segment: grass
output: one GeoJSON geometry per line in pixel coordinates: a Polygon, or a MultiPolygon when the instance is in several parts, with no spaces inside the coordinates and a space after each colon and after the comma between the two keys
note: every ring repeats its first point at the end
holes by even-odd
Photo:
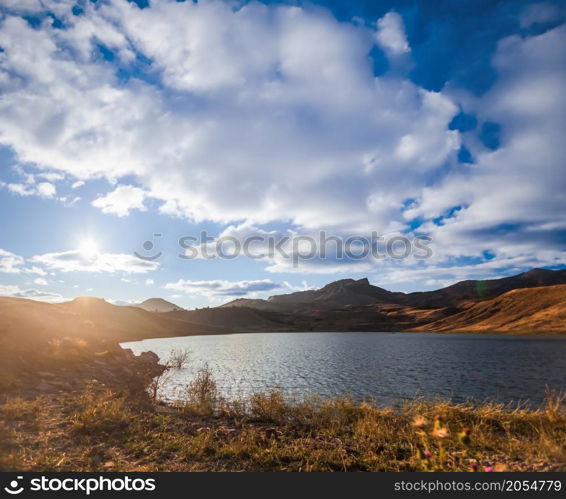
{"type": "Polygon", "coordinates": [[[129,425],[133,415],[126,403],[125,397],[108,390],[98,393],[92,388],[77,398],[77,409],[72,418],[72,431],[79,435],[88,435],[105,437],[117,435],[127,429],[129,425]]]}
{"type": "Polygon", "coordinates": [[[1,406],[0,435],[0,469],[26,471],[215,471],[219,470],[328,471],[417,471],[566,470],[566,416],[562,397],[548,393],[547,405],[535,411],[492,403],[477,406],[415,400],[397,409],[380,409],[369,403],[356,403],[349,397],[323,401],[315,399],[294,403],[286,401],[280,393],[257,394],[246,400],[229,402],[219,398],[213,378],[202,370],[189,388],[187,402],[176,410],[158,405],[158,412],[131,407],[124,394],[92,388],[79,395],[70,394],[33,401],[14,398],[1,406]]]}

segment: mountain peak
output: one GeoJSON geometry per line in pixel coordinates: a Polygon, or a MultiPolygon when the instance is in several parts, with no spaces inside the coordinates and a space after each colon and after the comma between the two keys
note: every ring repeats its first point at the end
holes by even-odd
{"type": "Polygon", "coordinates": [[[322,289],[328,288],[328,289],[341,287],[346,286],[351,287],[349,286],[362,287],[367,287],[371,286],[369,282],[368,278],[362,278],[357,280],[349,278],[334,281],[321,288],[322,289]]]}
{"type": "Polygon", "coordinates": [[[176,305],[161,298],[150,298],[135,306],[151,312],[167,312],[183,310],[183,308],[176,305]]]}
{"type": "Polygon", "coordinates": [[[97,304],[110,304],[105,299],[96,297],[85,296],[81,296],[73,299],[70,303],[78,305],[97,304]]]}

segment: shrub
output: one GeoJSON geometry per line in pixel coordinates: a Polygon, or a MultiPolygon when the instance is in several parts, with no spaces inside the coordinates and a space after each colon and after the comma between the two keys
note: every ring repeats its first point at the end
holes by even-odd
{"type": "Polygon", "coordinates": [[[260,394],[255,394],[250,397],[250,415],[255,419],[267,422],[281,422],[283,421],[288,410],[282,394],[280,392],[272,391],[266,395],[260,394]]]}
{"type": "Polygon", "coordinates": [[[195,378],[187,387],[185,393],[186,397],[184,409],[189,412],[201,415],[212,415],[216,412],[220,398],[216,382],[211,371],[206,364],[203,368],[199,369],[195,378]]]}
{"type": "Polygon", "coordinates": [[[172,349],[169,354],[169,358],[166,363],[165,366],[170,369],[181,369],[187,366],[189,362],[190,358],[190,350],[186,349],[172,349]]]}

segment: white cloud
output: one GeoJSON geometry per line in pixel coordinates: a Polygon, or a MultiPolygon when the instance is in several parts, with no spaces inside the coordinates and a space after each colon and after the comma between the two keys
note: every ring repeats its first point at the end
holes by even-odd
{"type": "Polygon", "coordinates": [[[42,276],[46,276],[47,274],[47,272],[43,269],[39,267],[35,266],[31,266],[33,267],[23,269],[24,272],[30,274],[36,274],[42,276]]]}
{"type": "Polygon", "coordinates": [[[410,48],[406,36],[403,21],[400,15],[393,11],[391,11],[382,18],[377,21],[377,32],[375,33],[375,37],[378,44],[389,56],[399,56],[410,52],[410,48]]]}
{"type": "Polygon", "coordinates": [[[562,242],[559,235],[564,232],[566,173],[563,164],[566,148],[562,132],[566,125],[566,107],[561,96],[566,75],[566,57],[560,47],[566,45],[566,25],[537,36],[522,38],[513,36],[501,41],[492,61],[499,74],[498,82],[480,99],[464,96],[463,101],[466,111],[475,113],[483,120],[501,124],[501,146],[493,151],[472,140],[466,144],[475,156],[476,162],[473,166],[452,171],[436,184],[423,189],[415,205],[405,211],[406,218],[423,217],[430,220],[447,214],[448,210],[456,206],[462,207],[440,225],[427,222],[420,227],[433,236],[437,255],[445,258],[451,256],[480,256],[482,251],[489,250],[500,258],[525,257],[524,266],[534,266],[541,261],[554,266],[565,262],[562,242]]]}
{"type": "Polygon", "coordinates": [[[131,210],[135,210],[146,211],[144,201],[147,196],[147,192],[140,188],[129,185],[120,185],[113,191],[104,196],[98,198],[93,201],[92,205],[101,209],[104,213],[116,215],[120,217],[127,216],[131,210]]]}
{"type": "Polygon", "coordinates": [[[8,9],[11,9],[17,12],[27,13],[31,12],[35,12],[41,9],[41,0],[2,0],[2,6],[8,9]]]}
{"type": "Polygon", "coordinates": [[[47,182],[41,182],[37,184],[27,183],[29,184],[15,183],[10,183],[0,182],[0,187],[5,187],[11,192],[25,197],[30,196],[38,196],[44,198],[53,198],[56,193],[56,188],[54,184],[47,182]]]}
{"type": "Polygon", "coordinates": [[[33,280],[34,284],[38,285],[47,286],[48,284],[47,280],[44,278],[40,277],[33,280]]]}
{"type": "Polygon", "coordinates": [[[276,289],[281,289],[283,286],[268,279],[246,281],[248,280],[238,281],[217,280],[201,281],[194,281],[181,279],[174,283],[167,283],[164,287],[171,290],[180,291],[189,294],[209,296],[244,296],[256,293],[263,293],[272,291],[276,289]]]}
{"type": "Polygon", "coordinates": [[[27,274],[33,274],[41,276],[46,276],[47,272],[40,267],[34,265],[30,267],[25,267],[26,260],[21,256],[0,248],[0,273],[11,274],[18,274],[22,273],[27,274]]]}
{"type": "Polygon", "coordinates": [[[150,286],[154,284],[156,282],[152,279],[149,279],[149,278],[145,280],[145,285],[150,286]]]}
{"type": "MultiPolygon", "coordinates": [[[[500,257],[474,264],[457,264],[449,262],[445,264],[437,264],[433,262],[429,264],[417,266],[400,264],[396,267],[386,267],[374,274],[371,280],[379,286],[400,285],[412,284],[415,288],[424,287],[431,287],[438,288],[447,286],[466,279],[489,279],[515,275],[530,267],[540,267],[556,265],[555,254],[546,259],[535,259],[531,256],[500,257]]],[[[562,258],[566,257],[564,252],[562,258]]]]}
{"type": "Polygon", "coordinates": [[[520,17],[520,24],[522,28],[529,28],[533,25],[538,23],[542,24],[554,21],[562,21],[566,16],[566,7],[563,5],[559,5],[546,2],[542,2],[540,3],[534,3],[525,8],[520,17]]]}
{"type": "Polygon", "coordinates": [[[17,255],[5,250],[0,249],[0,273],[16,274],[22,272],[22,265],[24,264],[24,260],[21,256],[17,255]]]}
{"type": "Polygon", "coordinates": [[[393,74],[374,79],[368,57],[375,33],[361,26],[338,22],[323,10],[250,3],[236,10],[227,2],[156,2],[146,10],[125,2],[112,1],[89,6],[81,16],[70,15],[71,2],[48,3],[69,28],[56,31],[47,24],[32,30],[24,20],[8,16],[0,23],[0,44],[6,49],[1,64],[7,82],[0,87],[6,98],[0,105],[0,130],[4,142],[14,148],[21,159],[45,168],[58,168],[82,180],[102,175],[112,180],[132,174],[141,187],[117,187],[131,198],[127,203],[114,192],[95,201],[96,207],[124,217],[131,209],[142,209],[146,195],[165,201],[161,211],[197,220],[269,222],[284,219],[306,227],[376,228],[380,230],[402,222],[399,206],[404,198],[424,184],[426,175],[454,155],[459,145],[458,133],[446,129],[457,108],[445,95],[423,89],[393,74]],[[144,83],[140,78],[118,83],[114,66],[98,57],[95,43],[105,43],[125,65],[133,47],[151,60],[155,78],[162,74],[164,88],[144,83]],[[387,197],[386,205],[374,202],[387,197]]]}
{"type": "MultiPolygon", "coordinates": [[[[423,219],[419,230],[431,233],[435,240],[435,264],[466,256],[480,257],[486,248],[502,259],[524,257],[526,263],[563,261],[557,234],[565,208],[564,131],[565,32],[563,26],[537,36],[511,37],[500,43],[492,63],[498,75],[497,83],[480,99],[449,87],[440,92],[429,92],[394,72],[374,78],[368,53],[377,42],[392,59],[411,52],[400,15],[390,12],[377,22],[376,30],[337,21],[326,10],[250,3],[236,10],[227,2],[154,2],[146,9],[114,0],[88,5],[83,16],[70,14],[74,2],[45,0],[44,4],[61,18],[68,29],[56,31],[48,22],[33,30],[23,19],[8,15],[0,21],[0,44],[5,50],[0,59],[0,136],[22,159],[48,171],[59,169],[82,181],[103,176],[114,182],[128,175],[138,187],[124,185],[92,202],[105,212],[125,216],[133,209],[144,210],[147,196],[163,201],[162,212],[199,221],[234,222],[257,226],[280,220],[305,233],[326,227],[340,233],[402,231],[410,220],[423,219]],[[502,146],[494,152],[482,146],[473,132],[463,135],[446,128],[460,107],[477,115],[480,123],[491,121],[502,125],[502,146]],[[149,80],[161,80],[157,86],[139,78],[117,81],[116,66],[96,55],[99,42],[105,44],[124,68],[131,62],[135,51],[149,59],[149,80]],[[455,157],[462,141],[476,159],[474,166],[457,165],[455,157]],[[440,225],[431,221],[461,207],[440,225]],[[514,231],[499,230],[501,225],[517,226],[514,231]]],[[[552,18],[547,8],[524,12],[523,28],[552,18]]],[[[24,195],[31,190],[25,181],[12,188],[24,195]]]]}
{"type": "Polygon", "coordinates": [[[49,182],[55,182],[59,181],[64,180],[65,176],[64,174],[56,172],[42,172],[37,174],[37,177],[48,181],[49,182]]]}
{"type": "Polygon", "coordinates": [[[54,197],[56,193],[56,189],[55,187],[52,183],[46,182],[42,182],[37,185],[37,191],[38,193],[41,197],[50,198],[54,197]]]}
{"type": "Polygon", "coordinates": [[[85,185],[85,182],[81,180],[77,181],[75,181],[71,186],[72,189],[76,189],[81,187],[85,185]]]}
{"type": "Polygon", "coordinates": [[[101,272],[112,273],[116,272],[135,273],[146,273],[155,270],[159,267],[159,263],[151,261],[145,261],[128,254],[112,253],[103,253],[89,257],[85,257],[79,250],[72,250],[68,251],[55,253],[48,253],[34,256],[29,259],[30,262],[40,264],[51,270],[66,272],[75,272],[79,271],[88,272],[101,272]]]}
{"type": "Polygon", "coordinates": [[[138,302],[134,300],[113,299],[112,299],[108,298],[110,299],[105,299],[109,302],[115,305],[122,306],[133,306],[137,304],[138,302]]]}
{"type": "Polygon", "coordinates": [[[22,289],[16,285],[0,285],[0,296],[5,296],[18,298],[22,298],[55,303],[67,300],[61,294],[57,293],[32,289],[22,289]]]}

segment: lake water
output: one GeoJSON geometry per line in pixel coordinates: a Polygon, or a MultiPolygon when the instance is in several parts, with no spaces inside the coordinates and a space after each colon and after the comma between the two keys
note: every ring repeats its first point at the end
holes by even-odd
{"type": "Polygon", "coordinates": [[[546,386],[566,392],[566,339],[517,336],[415,333],[307,333],[265,333],[201,336],[154,339],[122,344],[138,354],[144,351],[154,351],[163,361],[173,348],[187,348],[192,352],[189,368],[174,371],[163,392],[163,398],[176,399],[199,368],[206,364],[211,368],[221,391],[227,397],[239,397],[276,389],[298,399],[311,394],[329,397],[351,394],[358,400],[374,396],[379,405],[387,405],[417,396],[445,398],[459,403],[468,399],[513,402],[529,401],[533,406],[542,403],[546,386]]]}

